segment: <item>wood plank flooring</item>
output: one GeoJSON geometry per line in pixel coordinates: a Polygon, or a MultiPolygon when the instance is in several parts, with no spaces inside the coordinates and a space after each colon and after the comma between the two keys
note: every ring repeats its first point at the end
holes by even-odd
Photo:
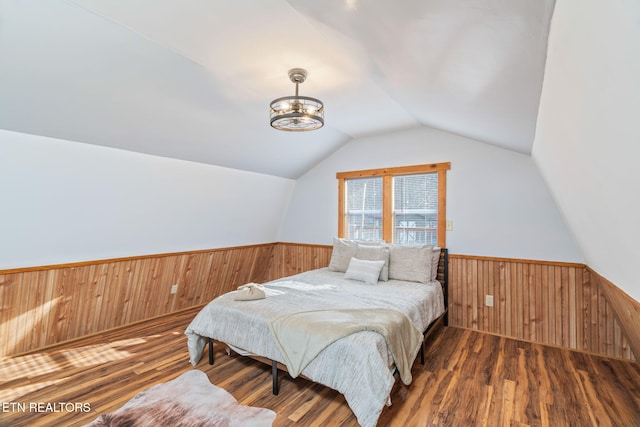
{"type": "MultiPolygon", "coordinates": [[[[438,327],[429,341],[425,366],[416,361],[413,367],[414,382],[409,386],[396,385],[391,396],[393,405],[383,410],[378,426],[640,426],[640,364],[611,359],[519,341],[459,328],[438,327]]],[[[188,362],[184,330],[197,311],[188,310],[182,312],[19,356],[0,360],[0,426],[73,426],[88,423],[100,414],[113,411],[137,393],[152,385],[170,380],[193,368],[188,362]],[[81,409],[68,412],[62,407],[35,406],[35,410],[63,410],[59,412],[34,412],[29,404],[63,402],[80,404],[81,409]],[[26,407],[22,413],[19,403],[26,407]]],[[[278,397],[271,394],[270,367],[250,359],[237,356],[227,356],[223,345],[216,343],[216,364],[209,367],[205,356],[196,368],[206,372],[213,383],[227,390],[243,404],[273,409],[278,414],[274,426],[358,426],[342,395],[328,388],[281,374],[281,389],[278,397]]]]}

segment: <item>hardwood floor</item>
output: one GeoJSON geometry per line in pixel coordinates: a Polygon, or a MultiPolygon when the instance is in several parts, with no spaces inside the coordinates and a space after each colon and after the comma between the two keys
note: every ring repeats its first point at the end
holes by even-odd
{"type": "MultiPolygon", "coordinates": [[[[384,409],[379,421],[380,426],[640,426],[640,364],[594,356],[451,327],[439,327],[429,339],[425,366],[416,361],[413,367],[414,382],[409,386],[396,385],[391,396],[393,405],[384,409]]],[[[193,368],[188,362],[184,329],[197,311],[187,311],[0,361],[0,426],[70,426],[87,424],[100,414],[113,411],[136,394],[152,385],[170,380],[193,368]],[[79,404],[79,408],[67,413],[64,405],[46,407],[46,403],[55,404],[60,402],[79,404]],[[41,402],[43,406],[30,408],[30,404],[41,402]]],[[[278,415],[273,426],[358,426],[342,395],[328,388],[282,374],[279,396],[271,395],[270,367],[250,359],[224,354],[224,345],[216,344],[216,364],[209,367],[205,356],[196,368],[206,372],[213,383],[227,390],[243,404],[273,409],[278,415]]]]}

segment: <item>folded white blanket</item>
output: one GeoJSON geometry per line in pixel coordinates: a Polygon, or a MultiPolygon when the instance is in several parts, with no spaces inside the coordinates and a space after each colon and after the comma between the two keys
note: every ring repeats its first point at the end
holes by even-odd
{"type": "Polygon", "coordinates": [[[266,297],[265,290],[263,286],[255,283],[249,283],[238,287],[234,299],[237,301],[248,301],[252,300],[263,299],[266,297]]]}
{"type": "Polygon", "coordinates": [[[345,336],[362,331],[372,331],[380,333],[386,340],[403,383],[408,385],[412,382],[411,367],[423,341],[423,335],[406,315],[396,310],[376,308],[374,309],[339,309],[304,311],[281,316],[269,322],[269,326],[285,361],[289,374],[294,378],[328,345],[345,336]]]}

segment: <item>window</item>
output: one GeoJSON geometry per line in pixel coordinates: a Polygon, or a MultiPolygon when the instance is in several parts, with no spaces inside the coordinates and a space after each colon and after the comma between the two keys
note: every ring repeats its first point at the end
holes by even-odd
{"type": "Polygon", "coordinates": [[[346,202],[346,211],[347,237],[359,240],[383,240],[382,227],[382,178],[378,177],[371,178],[351,179],[345,181],[345,191],[347,195],[346,202]]]}
{"type": "Polygon", "coordinates": [[[427,244],[446,247],[446,171],[450,169],[450,162],[433,164],[337,173],[339,184],[339,236],[359,240],[381,240],[409,245],[427,244]]]}

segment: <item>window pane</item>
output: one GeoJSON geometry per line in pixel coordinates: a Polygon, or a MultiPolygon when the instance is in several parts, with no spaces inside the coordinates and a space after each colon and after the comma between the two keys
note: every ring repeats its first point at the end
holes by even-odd
{"type": "Polygon", "coordinates": [[[393,200],[393,242],[408,245],[417,245],[422,244],[437,245],[438,207],[438,176],[437,173],[398,176],[393,178],[394,195],[393,200]]]}
{"type": "Polygon", "coordinates": [[[349,239],[368,240],[382,240],[382,177],[374,177],[376,178],[350,179],[345,182],[346,188],[346,197],[345,204],[347,221],[346,236],[349,239]]]}

